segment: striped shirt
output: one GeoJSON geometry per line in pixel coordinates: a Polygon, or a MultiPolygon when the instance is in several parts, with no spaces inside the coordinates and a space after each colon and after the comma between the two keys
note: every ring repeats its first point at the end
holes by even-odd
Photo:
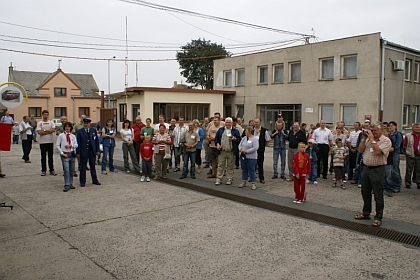
{"type": "Polygon", "coordinates": [[[363,163],[367,166],[377,166],[386,165],[387,163],[387,159],[389,152],[389,151],[392,146],[391,140],[387,137],[383,135],[381,135],[381,137],[377,140],[376,140],[376,146],[377,144],[382,151],[383,152],[379,155],[375,154],[372,146],[375,145],[370,142],[372,141],[367,140],[365,144],[365,149],[363,155],[363,163]]]}

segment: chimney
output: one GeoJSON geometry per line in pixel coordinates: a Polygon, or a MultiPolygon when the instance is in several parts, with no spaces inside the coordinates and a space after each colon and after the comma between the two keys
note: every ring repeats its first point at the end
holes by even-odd
{"type": "Polygon", "coordinates": [[[12,62],[10,62],[9,71],[10,72],[14,71],[13,70],[13,67],[12,62]]]}
{"type": "Polygon", "coordinates": [[[177,81],[174,81],[173,86],[173,88],[176,88],[178,84],[177,85],[177,81]]]}

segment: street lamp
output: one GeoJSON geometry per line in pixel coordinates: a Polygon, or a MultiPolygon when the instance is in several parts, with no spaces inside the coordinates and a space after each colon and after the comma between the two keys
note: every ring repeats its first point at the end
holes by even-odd
{"type": "Polygon", "coordinates": [[[110,108],[110,62],[111,60],[116,58],[116,56],[111,57],[113,58],[108,59],[108,108],[110,108]]]}

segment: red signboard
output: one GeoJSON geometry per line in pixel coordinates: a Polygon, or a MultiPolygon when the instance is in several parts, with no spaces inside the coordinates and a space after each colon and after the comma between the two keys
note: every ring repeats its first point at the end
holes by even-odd
{"type": "Polygon", "coordinates": [[[11,145],[11,140],[12,124],[8,124],[0,123],[0,151],[10,151],[11,145]]]}

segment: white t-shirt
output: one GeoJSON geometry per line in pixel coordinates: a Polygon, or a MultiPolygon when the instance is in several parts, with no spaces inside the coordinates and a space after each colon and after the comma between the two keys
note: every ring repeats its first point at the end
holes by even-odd
{"type": "Polygon", "coordinates": [[[133,139],[132,138],[133,130],[131,128],[128,130],[122,129],[121,128],[120,133],[124,136],[122,137],[129,141],[133,139]]]}
{"type": "MultiPolygon", "coordinates": [[[[43,131],[44,130],[50,130],[52,127],[55,131],[55,124],[51,121],[44,122],[42,120],[37,123],[37,131],[39,130],[43,131]]],[[[51,133],[47,135],[39,135],[38,140],[38,142],[39,144],[54,143],[54,138],[53,134],[55,133],[51,133]]]]}

